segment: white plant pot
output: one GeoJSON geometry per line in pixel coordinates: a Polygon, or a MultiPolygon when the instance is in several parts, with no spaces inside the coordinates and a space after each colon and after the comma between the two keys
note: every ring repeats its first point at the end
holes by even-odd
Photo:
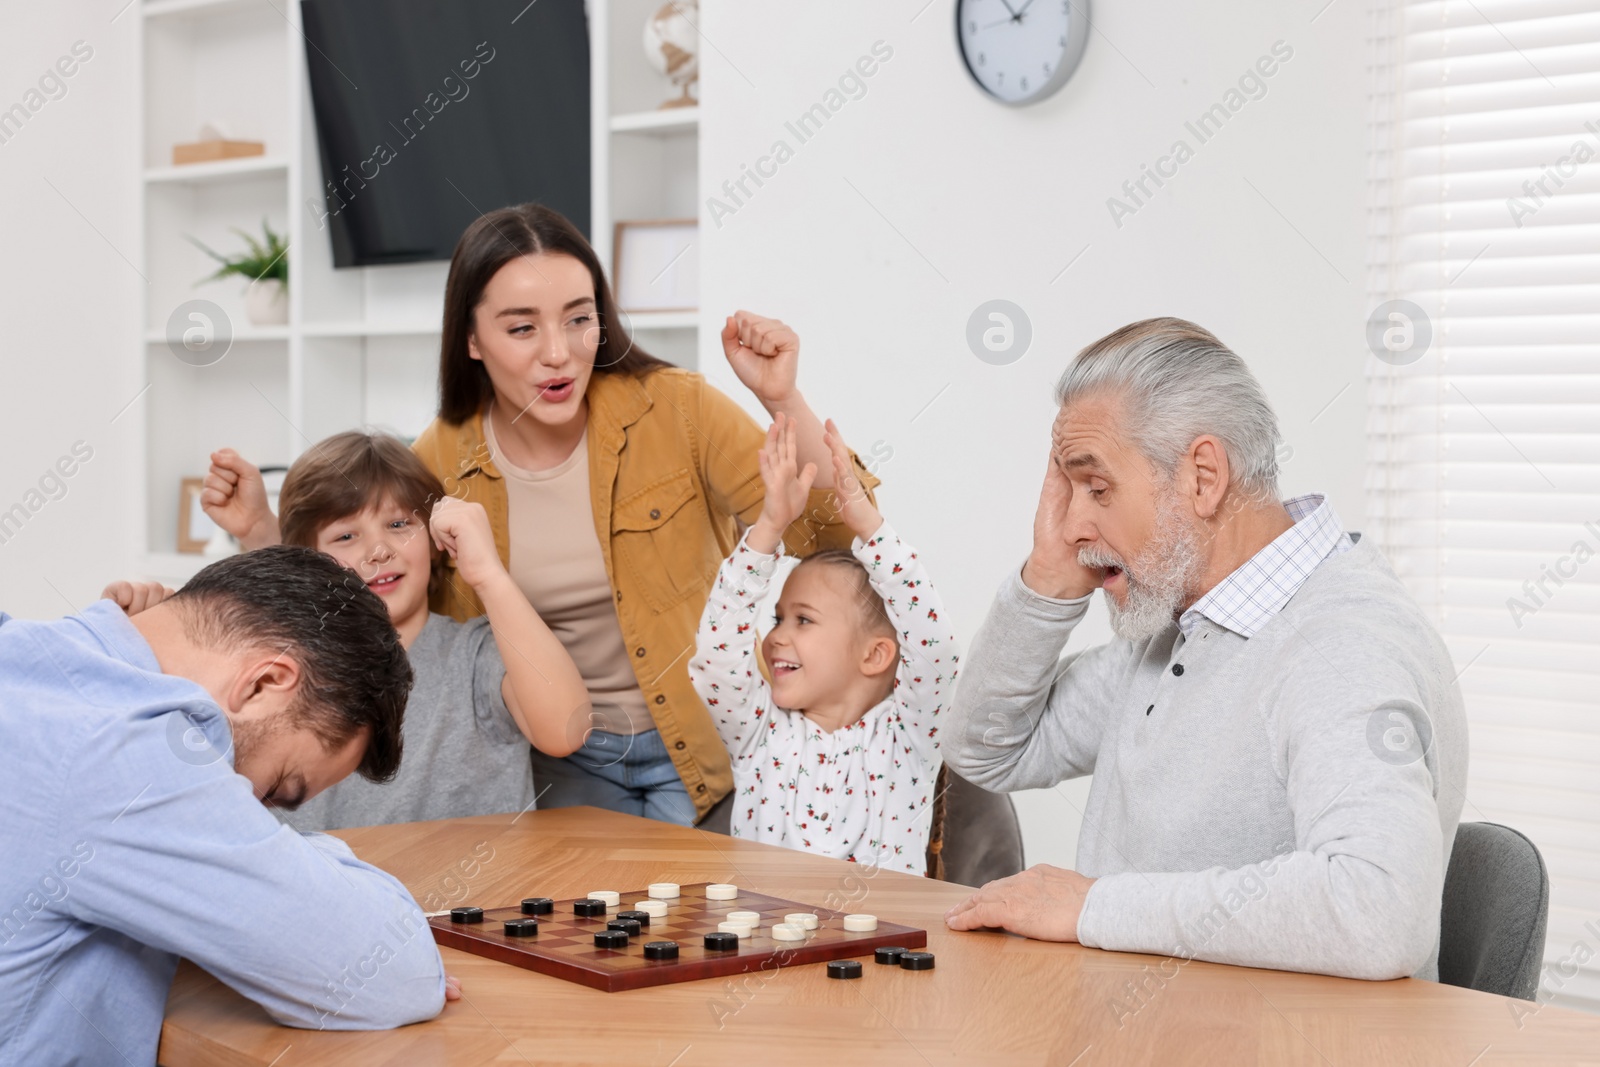
{"type": "Polygon", "coordinates": [[[271,326],[288,324],[289,310],[286,287],[281,281],[274,279],[251,282],[246,292],[246,315],[253,326],[271,326]]]}

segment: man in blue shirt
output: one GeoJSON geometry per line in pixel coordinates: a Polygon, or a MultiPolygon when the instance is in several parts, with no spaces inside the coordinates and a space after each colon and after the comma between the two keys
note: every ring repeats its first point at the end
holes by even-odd
{"type": "Polygon", "coordinates": [[[383,781],[400,766],[402,717],[413,675],[382,600],[330,558],[307,549],[278,546],[212,563],[170,599],[131,618],[106,599],[55,623],[24,621],[0,614],[0,843],[0,1064],[154,1063],[165,1002],[179,956],[188,958],[257,1003],[278,1023],[309,1028],[382,1030],[438,1014],[448,991],[441,960],[420,909],[396,878],[360,861],[335,837],[299,834],[273,817],[267,806],[291,808],[355,771],[383,781]]]}

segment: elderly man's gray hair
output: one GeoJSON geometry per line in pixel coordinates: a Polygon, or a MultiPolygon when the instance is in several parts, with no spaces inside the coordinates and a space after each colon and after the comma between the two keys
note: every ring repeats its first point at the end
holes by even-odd
{"type": "Polygon", "coordinates": [[[1242,359],[1201,326],[1181,319],[1167,317],[1142,320],[1118,329],[1083,349],[1063,374],[1056,388],[1057,400],[1062,406],[1095,394],[1119,398],[1130,436],[1151,463],[1170,477],[1196,438],[1210,433],[1223,443],[1228,457],[1232,484],[1256,499],[1277,501],[1277,449],[1280,438],[1276,418],[1260,385],[1242,359]]]}

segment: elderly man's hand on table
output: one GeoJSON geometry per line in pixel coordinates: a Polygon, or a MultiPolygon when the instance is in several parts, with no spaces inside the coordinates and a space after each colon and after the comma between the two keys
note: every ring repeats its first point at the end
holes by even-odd
{"type": "Polygon", "coordinates": [[[990,882],[945,915],[947,926],[954,930],[999,928],[1034,939],[1053,941],[1078,941],[1078,921],[1090,887],[1095,880],[1073,871],[1040,864],[1014,876],[990,882]]]}

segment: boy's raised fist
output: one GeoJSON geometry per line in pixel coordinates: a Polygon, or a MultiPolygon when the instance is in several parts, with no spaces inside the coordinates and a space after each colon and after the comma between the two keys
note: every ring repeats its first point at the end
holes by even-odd
{"type": "Polygon", "coordinates": [[[202,509],[221,528],[238,539],[242,547],[249,550],[277,543],[281,540],[276,517],[269,508],[264,485],[259,469],[232,449],[224,448],[211,454],[211,463],[200,497],[202,509]]]}

